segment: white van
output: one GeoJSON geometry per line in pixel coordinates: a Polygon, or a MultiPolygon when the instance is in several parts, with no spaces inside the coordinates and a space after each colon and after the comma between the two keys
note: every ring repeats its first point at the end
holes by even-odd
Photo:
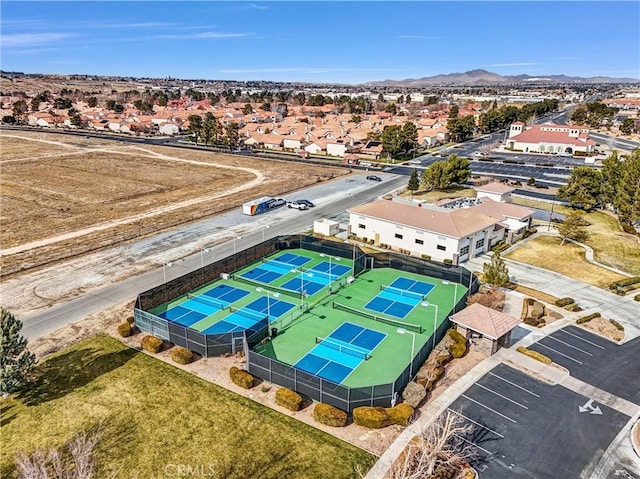
{"type": "Polygon", "coordinates": [[[372,167],[372,163],[370,162],[366,162],[366,161],[364,162],[360,162],[359,165],[366,168],[371,167],[372,167]]]}

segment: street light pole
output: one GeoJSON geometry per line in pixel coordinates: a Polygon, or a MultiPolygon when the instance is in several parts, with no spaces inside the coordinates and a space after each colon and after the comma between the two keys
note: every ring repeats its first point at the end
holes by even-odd
{"type": "Polygon", "coordinates": [[[262,292],[266,293],[267,297],[267,314],[269,323],[271,322],[270,307],[270,298],[272,294],[274,298],[278,298],[280,296],[279,293],[273,292],[268,291],[261,287],[259,287],[255,289],[258,292],[262,292]]]}
{"type": "Polygon", "coordinates": [[[169,261],[170,262],[163,263],[163,286],[164,290],[165,302],[167,301],[166,282],[166,267],[171,267],[173,266],[173,262],[169,261]]]}
{"type": "Polygon", "coordinates": [[[432,343],[432,349],[435,349],[435,336],[436,328],[438,313],[438,305],[427,302],[420,303],[424,306],[433,306],[435,309],[434,321],[433,326],[432,343]]]}
{"type": "Polygon", "coordinates": [[[270,228],[270,225],[263,225],[261,226],[262,234],[262,242],[266,241],[265,240],[265,235],[264,230],[270,228]]]}
{"type": "Polygon", "coordinates": [[[415,333],[409,331],[403,328],[398,328],[396,333],[403,334],[411,334],[412,336],[412,346],[410,362],[410,381],[413,377],[413,363],[415,347],[415,333]]]}
{"type": "Polygon", "coordinates": [[[203,248],[202,247],[200,253],[201,255],[201,267],[204,268],[204,252],[208,252],[207,253],[211,252],[211,248],[207,247],[203,248]]]}

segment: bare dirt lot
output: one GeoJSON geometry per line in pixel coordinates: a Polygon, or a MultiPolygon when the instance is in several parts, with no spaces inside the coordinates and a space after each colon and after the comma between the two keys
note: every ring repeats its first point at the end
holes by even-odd
{"type": "Polygon", "coordinates": [[[131,145],[113,141],[93,141],[77,137],[25,132],[3,132],[0,147],[2,174],[0,182],[2,194],[2,214],[0,218],[0,236],[3,276],[68,257],[116,244],[239,206],[244,202],[264,195],[275,196],[347,173],[342,169],[157,146],[131,145]]]}

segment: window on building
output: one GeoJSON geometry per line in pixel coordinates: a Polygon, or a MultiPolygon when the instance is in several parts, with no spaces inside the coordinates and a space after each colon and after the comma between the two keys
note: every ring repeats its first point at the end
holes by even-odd
{"type": "Polygon", "coordinates": [[[461,248],[460,252],[460,256],[463,256],[468,254],[469,252],[469,247],[468,245],[461,248]]]}
{"type": "Polygon", "coordinates": [[[423,243],[425,242],[421,239],[415,239],[415,243],[421,245],[425,244],[423,243]]]}
{"type": "Polygon", "coordinates": [[[476,249],[482,248],[484,245],[484,241],[485,243],[484,237],[483,239],[476,241],[476,249]]]}
{"type": "Polygon", "coordinates": [[[442,251],[446,251],[446,246],[442,245],[437,245],[437,249],[442,251]]]}
{"type": "Polygon", "coordinates": [[[399,239],[403,239],[403,235],[398,233],[396,233],[395,236],[395,238],[399,239]]]}
{"type": "Polygon", "coordinates": [[[360,229],[366,229],[366,228],[365,224],[359,224],[358,227],[360,229]]]}

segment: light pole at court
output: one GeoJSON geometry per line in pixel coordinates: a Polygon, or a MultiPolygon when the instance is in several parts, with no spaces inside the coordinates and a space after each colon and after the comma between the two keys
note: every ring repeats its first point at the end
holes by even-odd
{"type": "Polygon", "coordinates": [[[255,289],[257,290],[255,291],[260,292],[266,293],[267,297],[267,314],[269,323],[271,322],[270,307],[270,297],[272,296],[277,299],[280,295],[280,294],[276,292],[271,292],[260,287],[259,287],[255,289]]]}
{"type": "Polygon", "coordinates": [[[201,267],[204,268],[204,252],[209,253],[213,250],[210,249],[212,248],[206,247],[203,248],[202,247],[200,252],[201,258],[201,267]]]}
{"type": "Polygon", "coordinates": [[[330,283],[333,282],[333,278],[334,276],[332,272],[332,259],[339,261],[342,259],[338,257],[333,257],[330,255],[324,253],[320,253],[319,256],[322,257],[328,257],[330,265],[329,272],[329,277],[330,283]]]}
{"type": "MultiPolygon", "coordinates": [[[[458,301],[457,295],[458,283],[456,282],[452,283],[455,285],[454,298],[454,305],[453,303],[454,309],[457,304],[457,299],[458,301]]],[[[452,284],[448,281],[443,279],[442,283],[443,285],[447,285],[452,284]]]]}
{"type": "Polygon", "coordinates": [[[410,368],[410,381],[413,377],[413,363],[415,347],[415,338],[416,334],[407,330],[403,328],[398,328],[396,332],[403,335],[406,334],[411,334],[412,336],[412,347],[411,351],[410,368]]]}
{"type": "Polygon", "coordinates": [[[435,336],[436,328],[438,313],[438,305],[427,302],[422,302],[421,305],[424,306],[433,306],[435,309],[434,321],[433,326],[432,343],[433,341],[432,348],[433,350],[435,347],[435,336]]]}

